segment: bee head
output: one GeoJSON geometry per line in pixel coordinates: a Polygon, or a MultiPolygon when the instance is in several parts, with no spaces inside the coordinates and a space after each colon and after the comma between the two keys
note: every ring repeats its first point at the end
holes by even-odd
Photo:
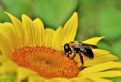
{"type": "Polygon", "coordinates": [[[64,44],[64,49],[69,49],[70,48],[68,43],[64,44]]]}

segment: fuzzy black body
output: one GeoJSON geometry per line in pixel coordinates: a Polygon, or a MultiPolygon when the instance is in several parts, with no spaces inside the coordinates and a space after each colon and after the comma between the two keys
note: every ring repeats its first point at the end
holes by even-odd
{"type": "Polygon", "coordinates": [[[85,44],[81,42],[71,42],[64,45],[64,47],[65,55],[66,53],[69,58],[70,53],[71,55],[73,51],[74,55],[72,58],[73,60],[75,57],[77,53],[80,57],[80,60],[82,64],[84,63],[82,53],[86,56],[90,58],[91,59],[95,58],[94,57],[94,55],[92,49],[93,48],[97,48],[97,46],[89,44],[85,44]]]}

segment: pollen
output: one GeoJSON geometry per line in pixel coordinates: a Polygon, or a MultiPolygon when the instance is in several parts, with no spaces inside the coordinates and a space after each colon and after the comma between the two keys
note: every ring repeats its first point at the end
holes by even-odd
{"type": "Polygon", "coordinates": [[[48,48],[42,47],[22,47],[24,48],[17,49],[16,48],[11,56],[12,60],[18,64],[19,65],[30,69],[35,71],[36,72],[41,76],[47,78],[61,77],[70,78],[76,77],[78,75],[79,69],[76,62],[70,58],[65,55],[64,52],[55,50],[55,49],[48,48]]]}

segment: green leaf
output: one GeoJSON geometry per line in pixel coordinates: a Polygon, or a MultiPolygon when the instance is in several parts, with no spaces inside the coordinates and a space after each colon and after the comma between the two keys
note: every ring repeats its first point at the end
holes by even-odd
{"type": "Polygon", "coordinates": [[[121,39],[119,40],[118,40],[114,42],[111,43],[113,44],[111,49],[113,49],[111,51],[115,53],[120,59],[121,61],[121,39]]]}
{"type": "Polygon", "coordinates": [[[16,77],[12,75],[0,74],[0,82],[17,82],[16,77]]]}
{"type": "Polygon", "coordinates": [[[3,7],[3,12],[5,11],[10,13],[16,16],[16,17],[20,18],[22,14],[26,14],[30,16],[32,18],[37,18],[37,17],[42,19],[45,25],[45,26],[50,27],[54,27],[58,28],[57,27],[64,24],[70,17],[75,10],[77,6],[77,0],[1,0],[0,2],[3,4],[2,9],[3,7]]]}
{"type": "Polygon", "coordinates": [[[22,14],[27,14],[31,13],[30,9],[32,4],[30,0],[1,0],[1,2],[3,5],[3,7],[4,11],[14,14],[18,17],[19,16],[22,14]]]}
{"type": "Polygon", "coordinates": [[[114,78],[109,78],[115,82],[120,82],[121,81],[121,77],[112,77],[114,78]]]}
{"type": "Polygon", "coordinates": [[[99,10],[98,9],[100,6],[100,2],[99,4],[100,0],[96,1],[98,0],[78,0],[80,4],[79,4],[78,8],[79,18],[79,26],[77,35],[79,36],[75,37],[79,40],[83,40],[88,38],[92,36],[95,36],[96,33],[95,28],[97,27],[97,23],[98,21],[97,22],[98,15],[97,14],[99,10]]]}
{"type": "Polygon", "coordinates": [[[99,24],[98,30],[97,30],[99,34],[106,36],[107,39],[113,39],[119,37],[121,34],[121,30],[120,32],[121,28],[121,11],[117,9],[110,7],[111,8],[106,8],[101,11],[99,15],[99,21],[100,19],[99,24]]]}
{"type": "Polygon", "coordinates": [[[100,49],[110,50],[111,47],[107,44],[105,42],[101,41],[101,43],[100,41],[98,45],[100,49]]]}
{"type": "Polygon", "coordinates": [[[53,27],[57,27],[61,25],[63,25],[64,22],[67,21],[67,17],[68,18],[72,15],[72,11],[73,13],[77,5],[77,0],[36,0],[34,1],[33,2],[33,11],[32,11],[35,16],[39,17],[43,20],[46,25],[46,26],[53,27]]]}

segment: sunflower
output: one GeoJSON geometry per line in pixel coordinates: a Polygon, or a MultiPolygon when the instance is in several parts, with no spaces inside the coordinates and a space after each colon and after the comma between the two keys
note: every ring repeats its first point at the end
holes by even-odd
{"type": "MultiPolygon", "coordinates": [[[[1,49],[0,61],[1,65],[0,66],[0,78],[1,82],[6,76],[13,76],[16,81],[19,82],[71,82],[113,82],[110,80],[105,78],[112,77],[114,77],[121,76],[121,63],[115,61],[119,59],[118,58],[110,53],[109,51],[100,49],[99,48],[93,49],[92,50],[94,54],[94,59],[90,59],[84,56],[84,66],[85,68],[80,70],[79,67],[82,66],[79,59],[78,54],[73,61],[71,57],[67,57],[64,52],[63,47],[64,44],[74,40],[76,34],[78,23],[78,16],[76,12],[72,15],[72,16],[66,23],[63,27],[59,27],[55,30],[48,28],[44,29],[44,26],[42,22],[39,18],[32,20],[27,16],[26,15],[22,15],[22,21],[21,21],[12,15],[8,13],[6,14],[11,18],[12,22],[12,23],[8,22],[2,23],[0,23],[0,51],[1,49]]],[[[85,43],[95,45],[104,37],[94,37],[82,42],[85,43]]],[[[3,82],[6,82],[5,79],[4,80],[3,82]]]]}

